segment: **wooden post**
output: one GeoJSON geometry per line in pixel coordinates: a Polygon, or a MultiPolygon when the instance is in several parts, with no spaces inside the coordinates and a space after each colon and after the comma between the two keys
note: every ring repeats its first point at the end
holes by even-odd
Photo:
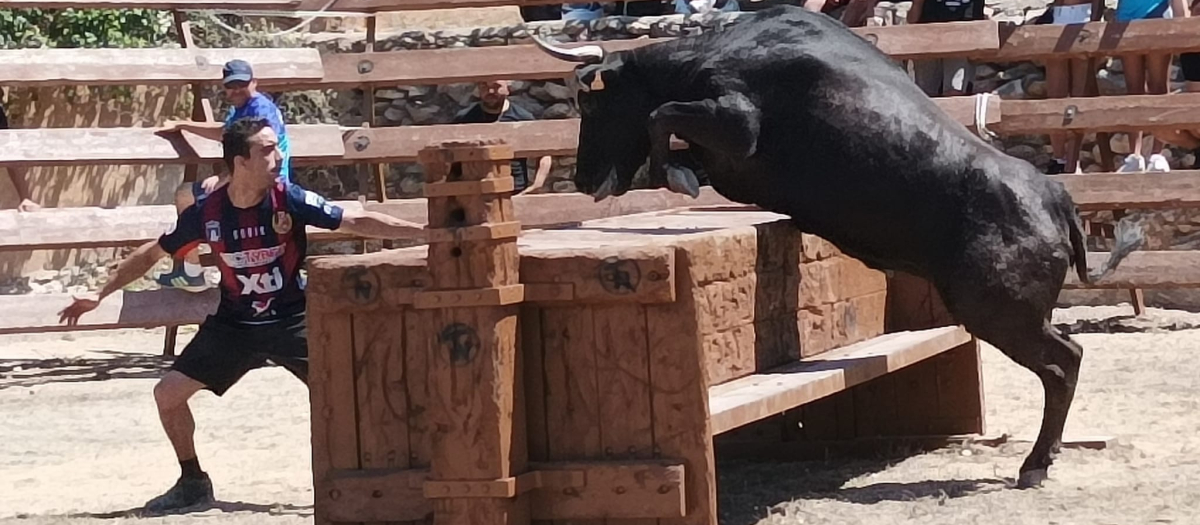
{"type": "MultiPolygon", "coordinates": [[[[191,117],[193,121],[204,122],[211,122],[215,120],[210,102],[202,96],[202,85],[198,83],[190,84],[193,102],[192,113],[191,117]]],[[[190,22],[186,20],[185,14],[179,11],[172,11],[174,26],[177,32],[179,44],[184,48],[196,48],[194,40],[191,34],[190,22]]],[[[165,326],[166,331],[162,355],[166,357],[174,356],[177,336],[178,325],[165,326]]],[[[196,164],[187,164],[184,171],[183,182],[188,183],[197,181],[200,166],[196,164]]]]}
{"type": "Polygon", "coordinates": [[[422,150],[419,156],[425,170],[429,221],[427,262],[431,285],[414,295],[414,308],[429,310],[430,334],[425,345],[430,389],[429,416],[435,433],[429,481],[425,486],[425,496],[433,500],[435,525],[528,524],[530,517],[529,498],[521,496],[526,487],[516,479],[527,468],[527,450],[522,410],[522,387],[516,370],[518,314],[525,291],[518,278],[519,257],[516,240],[520,230],[511,202],[513,186],[509,164],[514,152],[501,141],[477,141],[465,143],[447,143],[422,150]]]}

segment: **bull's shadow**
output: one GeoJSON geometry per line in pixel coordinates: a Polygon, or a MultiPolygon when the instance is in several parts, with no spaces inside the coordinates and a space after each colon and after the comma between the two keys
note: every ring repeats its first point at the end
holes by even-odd
{"type": "Polygon", "coordinates": [[[269,503],[265,504],[242,502],[217,501],[211,504],[201,505],[164,513],[148,513],[141,507],[124,510],[99,513],[86,513],[68,514],[66,518],[113,519],[111,520],[146,518],[193,514],[209,515],[215,513],[245,513],[275,515],[279,516],[290,515],[305,517],[310,517],[314,515],[314,509],[312,505],[299,505],[276,503],[269,503]]]}
{"type": "Polygon", "coordinates": [[[752,525],[767,517],[777,505],[796,500],[829,500],[867,505],[888,501],[913,501],[927,498],[940,500],[953,499],[999,490],[1015,485],[1015,480],[1008,478],[933,480],[906,482],[883,482],[857,487],[842,487],[849,481],[865,475],[885,470],[912,453],[895,451],[875,457],[857,459],[781,462],[736,460],[719,462],[717,475],[719,508],[719,522],[723,525],[752,525]]]}

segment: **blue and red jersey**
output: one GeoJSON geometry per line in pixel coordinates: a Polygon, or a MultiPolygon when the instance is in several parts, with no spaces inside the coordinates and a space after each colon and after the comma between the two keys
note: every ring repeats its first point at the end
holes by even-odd
{"type": "Polygon", "coordinates": [[[216,316],[247,324],[266,324],[305,312],[304,285],[299,275],[307,252],[306,225],[332,230],[340,227],[343,210],[316,194],[297,185],[278,183],[258,205],[246,209],[235,207],[228,197],[228,185],[222,186],[202,201],[184,210],[180,215],[174,229],[159,237],[159,245],[172,256],[192,249],[206,242],[217,256],[221,277],[221,302],[216,316]]]}

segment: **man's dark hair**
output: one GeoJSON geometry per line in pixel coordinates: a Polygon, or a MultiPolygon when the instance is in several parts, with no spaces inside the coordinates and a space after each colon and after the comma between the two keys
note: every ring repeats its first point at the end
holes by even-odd
{"type": "Polygon", "coordinates": [[[223,133],[222,139],[224,154],[224,160],[228,169],[232,174],[234,167],[234,158],[238,156],[249,157],[249,138],[270,124],[264,117],[254,117],[244,117],[236,120],[226,127],[223,133]]]}

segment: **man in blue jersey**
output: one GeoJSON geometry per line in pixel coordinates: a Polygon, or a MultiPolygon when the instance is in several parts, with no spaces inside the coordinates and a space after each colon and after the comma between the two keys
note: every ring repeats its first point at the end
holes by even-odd
{"type": "Polygon", "coordinates": [[[307,354],[304,283],[300,275],[307,249],[306,227],[311,226],[367,237],[391,239],[423,237],[423,226],[373,212],[340,209],[313,192],[279,182],[280,160],[277,135],[265,118],[250,117],[237,120],[223,133],[224,159],[231,173],[230,181],[181,213],[175,226],[156,240],[145,243],[122,261],[101,291],[93,297],[78,297],[60,313],[60,320],[74,326],[80,316],[96,308],[104,298],[142,276],[167,254],[177,256],[203,242],[209,244],[217,255],[221,278],[221,298],[218,310],[204,321],[196,335],[153,389],[161,421],[181,465],[181,477],[171,489],[146,504],[145,510],[154,514],[213,502],[212,484],[207,474],[200,468],[193,441],[195,426],[187,401],[200,390],[207,389],[220,396],[249,371],[271,360],[307,383],[307,354]]]}
{"type": "MultiPolygon", "coordinates": [[[[224,122],[167,121],[164,131],[185,130],[215,141],[221,140],[222,130],[235,120],[246,117],[260,117],[265,118],[279,139],[279,148],[282,159],[279,176],[285,184],[290,184],[290,146],[282,113],[271,98],[257,90],[257,84],[251,65],[243,60],[234,59],[224,65],[222,81],[226,98],[233,105],[224,122]]],[[[156,282],[163,287],[179,288],[197,292],[208,288],[198,254],[194,249],[188,251],[181,260],[177,260],[172,270],[157,277],[156,282]]],[[[227,177],[213,175],[203,181],[185,182],[176,190],[176,209],[181,211],[227,182],[227,177]]]]}

